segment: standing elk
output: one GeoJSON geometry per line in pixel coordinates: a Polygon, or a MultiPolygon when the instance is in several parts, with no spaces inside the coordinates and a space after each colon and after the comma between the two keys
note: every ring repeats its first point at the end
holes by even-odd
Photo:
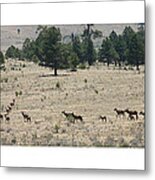
{"type": "Polygon", "coordinates": [[[138,120],[138,112],[136,111],[132,111],[128,109],[126,109],[125,112],[128,113],[130,119],[131,116],[136,116],[136,120],[138,120]]]}
{"type": "Polygon", "coordinates": [[[0,120],[3,120],[3,116],[4,115],[0,114],[0,120]]]}
{"type": "Polygon", "coordinates": [[[8,114],[4,114],[5,118],[6,123],[7,122],[10,122],[10,116],[9,118],[8,114]]]}
{"type": "Polygon", "coordinates": [[[73,112],[72,115],[75,121],[80,120],[82,123],[83,121],[83,117],[80,115],[75,115],[73,112]]]}
{"type": "Polygon", "coordinates": [[[145,112],[142,112],[142,111],[138,114],[144,116],[145,116],[145,112]]]}
{"type": "Polygon", "coordinates": [[[116,113],[116,117],[120,117],[123,116],[124,118],[125,114],[125,111],[123,110],[119,110],[116,108],[114,108],[114,110],[116,113]]]}
{"type": "Polygon", "coordinates": [[[107,122],[107,117],[105,116],[101,116],[100,114],[99,119],[103,120],[101,121],[103,122],[107,122]]]}
{"type": "Polygon", "coordinates": [[[15,104],[15,99],[13,99],[13,100],[10,104],[10,106],[14,106],[15,104]]]}
{"type": "Polygon", "coordinates": [[[10,106],[7,106],[6,109],[6,113],[9,114],[12,109],[10,106]]]}
{"type": "Polygon", "coordinates": [[[31,117],[27,114],[25,112],[21,112],[22,115],[24,119],[24,122],[31,122],[31,117]]]}

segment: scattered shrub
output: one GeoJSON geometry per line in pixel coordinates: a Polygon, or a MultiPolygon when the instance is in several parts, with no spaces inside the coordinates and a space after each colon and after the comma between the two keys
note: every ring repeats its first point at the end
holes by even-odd
{"type": "Polygon", "coordinates": [[[14,81],[17,81],[19,79],[16,77],[15,76],[14,81]]]}
{"type": "Polygon", "coordinates": [[[84,79],[84,82],[87,83],[87,79],[84,79]]]}
{"type": "Polygon", "coordinates": [[[22,91],[19,91],[19,95],[22,95],[22,91]]]}
{"type": "Polygon", "coordinates": [[[17,98],[18,96],[18,92],[16,90],[15,95],[17,98]]]}
{"type": "Polygon", "coordinates": [[[60,126],[56,124],[54,127],[55,133],[58,133],[60,128],[60,126]]]}
{"type": "Polygon", "coordinates": [[[56,88],[59,89],[60,89],[60,83],[58,81],[56,84],[56,88]]]}
{"type": "Polygon", "coordinates": [[[81,69],[86,69],[86,65],[84,64],[79,64],[78,68],[81,69]]]}
{"type": "Polygon", "coordinates": [[[97,91],[99,90],[94,89],[96,90],[94,90],[96,94],[100,93],[97,91]]]}

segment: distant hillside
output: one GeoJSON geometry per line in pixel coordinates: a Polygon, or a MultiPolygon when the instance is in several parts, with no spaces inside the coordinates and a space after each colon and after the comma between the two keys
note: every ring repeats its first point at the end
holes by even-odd
{"type": "MultiPolygon", "coordinates": [[[[24,41],[27,37],[31,39],[34,39],[39,35],[36,33],[37,27],[36,25],[32,26],[32,25],[30,26],[2,26],[1,29],[1,48],[4,53],[8,47],[12,45],[17,46],[15,47],[21,48],[24,41]],[[17,32],[18,29],[20,29],[20,33],[17,32]]],[[[104,37],[108,36],[111,32],[113,30],[114,30],[119,34],[121,34],[125,27],[130,25],[136,32],[137,30],[137,24],[110,24],[104,25],[106,24],[102,24],[98,25],[94,25],[94,27],[92,28],[102,31],[104,37]]],[[[57,26],[55,27],[59,27],[61,31],[63,37],[72,33],[77,34],[81,34],[83,31],[85,27],[84,25],[60,25],[62,26],[57,26]]],[[[102,39],[97,39],[94,41],[95,47],[100,46],[102,39]]]]}

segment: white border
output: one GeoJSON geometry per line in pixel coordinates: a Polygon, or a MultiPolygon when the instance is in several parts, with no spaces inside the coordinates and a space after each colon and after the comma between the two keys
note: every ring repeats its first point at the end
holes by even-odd
{"type": "Polygon", "coordinates": [[[101,2],[90,2],[58,3],[45,3],[23,4],[1,4],[1,25],[28,25],[49,24],[83,24],[94,23],[98,24],[103,23],[107,24],[112,23],[140,23],[144,22],[144,1],[122,1],[110,2],[105,1],[101,2]]]}
{"type": "MultiPolygon", "coordinates": [[[[140,23],[144,22],[144,1],[118,1],[114,2],[93,2],[71,3],[39,4],[1,4],[1,21],[2,25],[25,25],[48,24],[68,24],[103,23],[107,24],[112,23],[140,23]]],[[[42,167],[65,168],[79,168],[106,169],[128,169],[145,170],[145,149],[121,148],[120,149],[114,148],[73,148],[43,147],[11,147],[1,146],[1,166],[22,167],[42,167]]]]}
{"type": "Polygon", "coordinates": [[[144,149],[124,148],[79,148],[73,147],[75,148],[65,147],[12,147],[2,146],[1,151],[1,162],[2,166],[19,167],[41,167],[64,168],[71,168],[102,169],[120,169],[129,170],[127,169],[134,170],[144,170],[144,166],[145,162],[144,157],[145,157],[144,153],[144,149]]]}

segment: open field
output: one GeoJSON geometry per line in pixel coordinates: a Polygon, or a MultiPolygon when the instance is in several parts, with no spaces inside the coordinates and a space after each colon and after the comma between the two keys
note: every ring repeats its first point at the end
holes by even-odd
{"type": "Polygon", "coordinates": [[[129,71],[115,69],[111,67],[108,69],[105,65],[94,66],[89,69],[81,70],[74,72],[63,70],[58,71],[59,76],[55,77],[51,75],[53,74],[52,69],[41,67],[31,62],[8,60],[6,63],[6,71],[1,71],[1,114],[4,115],[6,110],[6,106],[15,98],[15,104],[9,114],[10,121],[6,122],[5,118],[1,119],[1,140],[3,145],[26,145],[49,146],[95,146],[99,147],[103,146],[110,147],[144,147],[144,117],[140,114],[138,119],[129,119],[126,112],[125,116],[117,117],[114,108],[135,110],[139,112],[144,110],[144,67],[141,67],[141,72],[139,73],[134,70],[127,70],[129,71]],[[83,122],[79,121],[72,123],[62,114],[62,111],[68,112],[72,112],[77,115],[81,115],[83,119],[83,122]],[[24,122],[24,119],[21,113],[23,111],[31,117],[31,122],[24,122]],[[106,116],[107,122],[102,121],[98,116],[106,116]]]}

